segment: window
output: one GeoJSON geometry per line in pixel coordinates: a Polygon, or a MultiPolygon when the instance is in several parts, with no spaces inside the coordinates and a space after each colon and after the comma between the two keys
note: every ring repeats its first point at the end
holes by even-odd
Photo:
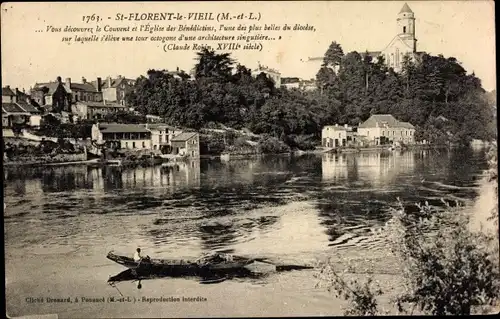
{"type": "Polygon", "coordinates": [[[395,135],[395,131],[393,131],[393,137],[395,135]]]}
{"type": "Polygon", "coordinates": [[[403,26],[403,33],[406,33],[406,26],[403,26]]]}
{"type": "Polygon", "coordinates": [[[341,138],[341,133],[339,133],[339,138],[341,138]]]}
{"type": "Polygon", "coordinates": [[[136,148],[135,142],[132,142],[132,148],[136,148]]]}
{"type": "Polygon", "coordinates": [[[125,142],[125,148],[128,148],[128,142],[125,142]]]}
{"type": "Polygon", "coordinates": [[[146,146],[146,144],[144,140],[142,143],[142,148],[145,148],[146,146]]]}

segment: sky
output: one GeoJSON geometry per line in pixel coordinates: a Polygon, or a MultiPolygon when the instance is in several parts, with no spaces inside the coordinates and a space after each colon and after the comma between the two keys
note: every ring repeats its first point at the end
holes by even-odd
{"type": "MultiPolygon", "coordinates": [[[[62,43],[62,36],[72,36],[76,33],[47,32],[47,27],[95,27],[96,23],[83,23],[83,16],[95,14],[103,18],[99,26],[139,26],[148,22],[114,21],[115,14],[170,12],[185,14],[192,12],[210,12],[214,14],[228,12],[233,16],[243,13],[260,14],[261,19],[255,23],[261,26],[274,24],[278,26],[300,24],[314,26],[316,31],[264,31],[254,32],[282,39],[265,42],[262,51],[250,50],[233,51],[232,56],[238,62],[253,69],[260,63],[280,71],[282,76],[314,78],[318,65],[304,62],[309,57],[323,56],[332,40],[340,43],[344,51],[381,51],[397,34],[396,17],[405,2],[393,1],[305,1],[275,2],[271,1],[215,2],[121,2],[78,3],[74,2],[16,3],[1,3],[1,40],[2,86],[8,85],[27,90],[36,83],[53,81],[59,76],[79,83],[84,76],[89,82],[101,77],[121,75],[132,79],[145,74],[148,69],[179,69],[190,70],[195,64],[195,51],[163,51],[163,44],[155,42],[94,42],[82,44],[77,42],[62,43]]],[[[407,1],[416,18],[417,51],[456,57],[470,74],[474,72],[482,81],[484,88],[489,91],[496,88],[494,1],[407,1]]],[[[196,23],[196,21],[149,21],[151,25],[163,26],[196,23]]],[[[197,21],[202,25],[238,25],[239,20],[222,22],[212,21],[197,21]]],[[[188,34],[184,32],[160,33],[155,35],[173,35],[188,34]]],[[[224,33],[230,35],[240,35],[242,30],[224,33]]],[[[254,23],[246,20],[244,24],[248,26],[254,23]]],[[[149,35],[129,32],[133,35],[149,35]]],[[[203,33],[188,33],[193,36],[203,33]]]]}

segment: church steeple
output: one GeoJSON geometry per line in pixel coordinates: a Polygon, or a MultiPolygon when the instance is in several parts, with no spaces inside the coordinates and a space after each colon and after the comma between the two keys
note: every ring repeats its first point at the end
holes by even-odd
{"type": "Polygon", "coordinates": [[[416,52],[416,48],[415,27],[415,19],[413,11],[410,8],[406,2],[398,14],[397,22],[398,30],[398,34],[402,40],[406,42],[413,50],[413,52],[416,52]]]}
{"type": "Polygon", "coordinates": [[[413,12],[410,8],[407,3],[405,3],[400,12],[399,13],[399,14],[404,13],[413,13],[413,12]]]}

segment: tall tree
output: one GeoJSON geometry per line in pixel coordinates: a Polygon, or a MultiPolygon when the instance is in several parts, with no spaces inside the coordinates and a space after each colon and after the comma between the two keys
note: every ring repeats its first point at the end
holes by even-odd
{"type": "Polygon", "coordinates": [[[196,60],[198,61],[194,69],[196,79],[206,77],[210,77],[217,78],[223,80],[227,80],[231,77],[233,61],[229,53],[216,54],[214,50],[204,48],[195,54],[197,55],[196,60]]]}

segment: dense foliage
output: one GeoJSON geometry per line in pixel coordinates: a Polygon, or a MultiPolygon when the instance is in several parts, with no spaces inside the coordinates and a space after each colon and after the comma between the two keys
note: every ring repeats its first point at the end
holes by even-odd
{"type": "Polygon", "coordinates": [[[70,123],[63,123],[56,117],[51,114],[47,114],[42,118],[40,128],[35,133],[41,136],[64,138],[84,139],[91,136],[92,122],[70,123]]]}
{"type": "MultiPolygon", "coordinates": [[[[395,301],[399,312],[412,312],[418,307],[422,314],[437,315],[467,315],[491,310],[490,306],[494,306],[499,302],[500,282],[498,246],[496,250],[491,249],[499,237],[480,232],[469,231],[467,215],[458,208],[447,207],[445,211],[439,211],[427,204],[420,206],[419,213],[409,213],[402,208],[394,212],[394,220],[387,228],[394,255],[398,258],[403,272],[401,276],[405,290],[396,296],[395,301]]],[[[350,302],[345,314],[368,315],[382,314],[377,303],[377,297],[385,292],[371,285],[371,278],[362,285],[354,281],[348,282],[336,273],[331,264],[327,261],[321,268],[320,278],[330,283],[330,287],[350,302]]]]}
{"type": "Polygon", "coordinates": [[[496,134],[495,114],[478,78],[473,73],[469,75],[456,59],[424,54],[413,60],[406,57],[403,62],[404,66],[402,72],[396,73],[385,65],[382,57],[375,61],[367,54],[352,52],[345,54],[338,43],[333,42],[325,53],[324,62],[316,77],[318,89],[306,92],[295,89],[289,90],[275,87],[274,82],[263,73],[253,77],[249,69],[234,62],[229,53],[218,54],[206,49],[197,53],[197,62],[193,70],[193,80],[183,71],[149,70],[146,75],[138,78],[132,92],[127,95],[128,102],[143,114],[159,115],[172,124],[198,129],[210,122],[220,123],[236,128],[246,127],[257,133],[264,133],[283,140],[289,135],[311,135],[317,139],[323,125],[337,123],[355,125],[367,119],[371,114],[390,113],[402,121],[409,121],[417,127],[416,139],[434,142],[452,142],[467,143],[473,138],[491,140],[496,134]]]}

